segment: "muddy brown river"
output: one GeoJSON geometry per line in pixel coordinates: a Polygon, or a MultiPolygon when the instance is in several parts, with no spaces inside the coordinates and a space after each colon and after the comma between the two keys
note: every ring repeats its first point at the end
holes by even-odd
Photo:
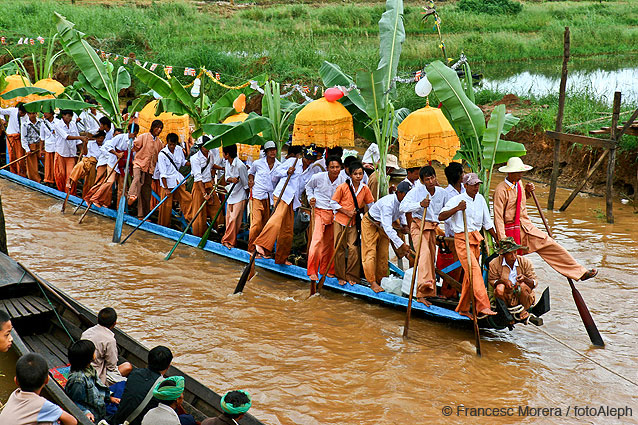
{"type": "MultiPolygon", "coordinates": [[[[219,393],[240,387],[253,395],[253,414],[268,424],[327,424],[534,423],[565,424],[638,423],[638,388],[568,349],[532,326],[517,326],[514,331],[482,331],[482,359],[475,356],[472,329],[462,329],[413,317],[408,341],[401,337],[405,313],[328,291],[308,300],[308,284],[260,270],[241,295],[230,296],[243,268],[239,263],[182,245],[168,262],[163,259],[174,243],[140,230],[123,247],[111,243],[114,221],[91,214],[78,226],[78,216],[60,213],[61,202],[0,179],[10,254],[93,310],[112,305],[119,312],[118,326],[148,346],[167,344],[175,355],[174,363],[219,393]],[[631,417],[601,416],[600,407],[621,409],[631,417]],[[509,416],[471,417],[477,408],[492,409],[483,411],[509,416]]],[[[573,348],[638,383],[638,270],[638,217],[631,206],[615,205],[615,225],[603,222],[604,198],[579,197],[566,213],[546,213],[557,240],[585,265],[601,269],[598,278],[577,284],[607,345],[604,349],[593,348],[577,312],[567,282],[533,253],[531,257],[542,289],[551,286],[552,311],[545,316],[543,329],[573,348]]],[[[13,389],[11,357],[0,353],[0,400],[4,401],[13,389]]],[[[543,227],[531,200],[528,207],[536,226],[543,227]]],[[[536,184],[543,205],[548,188],[536,184]]],[[[567,190],[558,190],[557,206],[568,196],[567,190]]]]}

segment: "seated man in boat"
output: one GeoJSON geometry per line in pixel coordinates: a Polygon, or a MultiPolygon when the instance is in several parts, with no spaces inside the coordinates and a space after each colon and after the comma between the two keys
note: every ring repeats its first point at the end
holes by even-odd
{"type": "Polygon", "coordinates": [[[433,167],[425,166],[420,169],[419,176],[420,184],[415,183],[400,205],[400,212],[412,214],[412,223],[410,223],[410,231],[415,248],[420,246],[419,262],[417,266],[417,300],[428,306],[432,304],[425,298],[436,296],[435,256],[436,252],[436,229],[438,229],[438,215],[444,204],[445,190],[437,185],[436,173],[433,167]],[[421,220],[425,220],[423,227],[423,232],[420,236],[421,220]]]}
{"type": "Polygon", "coordinates": [[[49,380],[47,361],[40,354],[30,353],[20,357],[16,363],[16,369],[15,382],[18,387],[11,395],[0,413],[0,424],[7,425],[34,425],[46,423],[58,423],[58,421],[63,425],[77,425],[77,420],[71,415],[58,406],[39,395],[49,380]]]}
{"type": "Polygon", "coordinates": [[[221,403],[222,414],[215,418],[209,418],[204,420],[200,425],[226,425],[237,424],[250,408],[252,403],[250,394],[246,391],[242,390],[235,390],[227,393],[222,398],[221,403]]]}
{"type": "Polygon", "coordinates": [[[96,370],[101,381],[109,386],[115,383],[125,380],[132,370],[132,365],[128,362],[123,363],[118,366],[118,352],[116,339],[112,329],[116,326],[117,320],[117,313],[112,307],[105,307],[98,314],[98,324],[86,330],[82,333],[81,338],[92,341],[96,348],[95,356],[92,365],[96,370]]]}
{"type": "Polygon", "coordinates": [[[479,316],[497,315],[490,307],[490,303],[482,276],[482,272],[478,258],[480,254],[480,243],[483,239],[480,231],[482,227],[491,234],[495,241],[498,241],[485,199],[478,191],[482,182],[474,172],[464,175],[463,182],[466,192],[451,198],[442,209],[438,218],[442,221],[452,218],[450,222],[454,235],[456,251],[464,271],[461,295],[456,311],[460,314],[471,318],[470,305],[472,298],[470,291],[470,284],[473,290],[476,307],[476,311],[479,316]],[[470,263],[466,247],[466,231],[468,235],[471,254],[470,263]],[[470,283],[469,264],[471,264],[472,281],[470,283]],[[463,210],[466,214],[467,222],[464,221],[463,210]]]}
{"type": "Polygon", "coordinates": [[[141,425],[142,419],[147,412],[158,405],[157,400],[153,400],[151,396],[147,397],[150,401],[143,403],[147,396],[152,394],[153,389],[160,383],[171,364],[173,357],[172,353],[169,348],[162,346],[158,346],[150,350],[148,357],[148,364],[147,368],[135,369],[129,374],[124,391],[121,398],[119,408],[113,418],[113,423],[118,424],[123,424],[126,420],[132,425],[141,425]]]}
{"type": "Polygon", "coordinates": [[[516,243],[513,237],[507,237],[500,240],[498,251],[499,257],[490,262],[488,281],[494,289],[494,295],[498,298],[504,301],[506,305],[517,319],[524,322],[529,316],[528,309],[535,303],[535,295],[533,291],[537,284],[536,279],[536,275],[531,261],[524,257],[517,254],[518,249],[524,251],[528,248],[516,243]]]}
{"type": "Polygon", "coordinates": [[[524,187],[521,178],[523,173],[532,169],[532,167],[523,163],[519,157],[513,157],[508,160],[507,165],[499,168],[499,172],[507,173],[507,178],[496,187],[494,194],[494,221],[497,235],[501,238],[512,236],[516,242],[529,247],[529,253],[537,252],[543,260],[559,273],[574,280],[584,281],[597,275],[598,271],[594,269],[587,269],[581,265],[560,245],[554,239],[531,223],[526,207],[526,199],[534,190],[534,183],[527,183],[524,187]]]}
{"type": "Polygon", "coordinates": [[[402,257],[407,256],[411,248],[399,236],[393,227],[393,223],[397,220],[401,223],[403,235],[409,232],[405,215],[399,208],[401,202],[409,191],[410,187],[408,183],[402,182],[398,185],[396,193],[387,195],[377,201],[363,218],[361,226],[361,252],[364,274],[373,291],[378,293],[384,291],[380,285],[381,279],[388,275],[389,242],[397,249],[397,256],[402,257]]]}
{"type": "Polygon", "coordinates": [[[0,352],[7,352],[11,347],[13,339],[11,335],[12,328],[12,324],[9,316],[4,310],[0,310],[0,352]]]}

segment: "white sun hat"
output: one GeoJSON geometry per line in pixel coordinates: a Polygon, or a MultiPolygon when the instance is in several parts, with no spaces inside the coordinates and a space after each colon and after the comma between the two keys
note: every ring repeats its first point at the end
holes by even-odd
{"type": "Polygon", "coordinates": [[[507,160],[507,165],[499,168],[499,172],[506,173],[524,172],[532,169],[533,167],[529,165],[524,164],[522,160],[518,157],[512,157],[507,160]]]}
{"type": "Polygon", "coordinates": [[[398,169],[400,168],[398,162],[398,160],[396,156],[392,154],[388,154],[386,158],[386,167],[395,168],[393,169],[398,169]]]}

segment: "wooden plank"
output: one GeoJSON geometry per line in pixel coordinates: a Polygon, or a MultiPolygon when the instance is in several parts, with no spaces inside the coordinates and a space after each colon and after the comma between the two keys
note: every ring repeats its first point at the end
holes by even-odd
{"type": "Polygon", "coordinates": [[[27,296],[29,297],[25,297],[29,302],[29,303],[41,312],[43,313],[54,310],[52,309],[54,308],[50,305],[43,299],[39,297],[31,296],[27,296]]]}
{"type": "Polygon", "coordinates": [[[631,128],[633,127],[633,124],[637,117],[638,119],[638,109],[636,109],[630,118],[615,136],[614,139],[615,139],[617,143],[621,137],[631,128]]]}
{"type": "Polygon", "coordinates": [[[67,363],[66,359],[62,359],[54,353],[45,345],[42,342],[37,336],[30,336],[26,337],[23,337],[23,339],[31,351],[42,355],[48,361],[49,368],[53,368],[68,364],[67,363]]]}
{"type": "Polygon", "coordinates": [[[611,140],[597,138],[579,135],[563,133],[560,133],[552,131],[546,131],[546,135],[551,138],[560,141],[564,141],[572,143],[577,143],[597,147],[608,149],[614,147],[615,147],[615,143],[611,140]]]}
{"type": "Polygon", "coordinates": [[[559,209],[560,212],[565,211],[578,194],[595,171],[602,163],[604,159],[610,151],[609,149],[606,149],[600,157],[589,171],[586,176],[583,180],[573,191],[568,198],[564,203],[559,209]]]}
{"type": "Polygon", "coordinates": [[[29,314],[28,313],[29,316],[41,314],[41,311],[30,303],[27,296],[24,296],[19,298],[13,299],[15,300],[21,304],[24,308],[28,310],[29,314]]]}
{"type": "Polygon", "coordinates": [[[9,300],[10,299],[3,299],[5,308],[8,313],[12,318],[17,318],[21,316],[13,305],[9,300]]]}
{"type": "Polygon", "coordinates": [[[30,311],[22,305],[21,300],[20,298],[12,298],[5,300],[11,302],[13,305],[18,311],[21,317],[26,317],[31,315],[30,311]]]}
{"type": "Polygon", "coordinates": [[[68,351],[60,342],[55,340],[52,335],[48,334],[43,334],[36,336],[45,346],[60,359],[65,361],[64,364],[68,363],[68,351]]]}

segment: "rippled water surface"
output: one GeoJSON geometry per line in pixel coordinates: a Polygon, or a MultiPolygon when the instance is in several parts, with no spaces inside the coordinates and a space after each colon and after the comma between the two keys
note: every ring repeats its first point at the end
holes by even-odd
{"type": "MultiPolygon", "coordinates": [[[[513,332],[482,332],[483,358],[475,357],[472,329],[460,329],[414,317],[408,341],[401,338],[404,313],[331,292],[309,299],[307,284],[261,270],[239,297],[230,295],[243,268],[239,263],[182,245],[168,263],[162,259],[174,243],[140,231],[123,246],[111,244],[114,221],[90,214],[80,226],[70,212],[60,214],[61,202],[0,179],[10,254],[95,311],[107,305],[117,308],[120,327],[149,347],[160,343],[172,347],[176,364],[218,392],[245,387],[254,397],[252,413],[269,424],[355,424],[496,423],[622,423],[614,418],[573,418],[573,406],[633,407],[633,417],[623,422],[638,423],[637,388],[555,342],[533,326],[517,326],[513,332]],[[458,405],[469,407],[509,407],[528,406],[561,408],[564,416],[570,406],[570,417],[474,418],[456,415],[458,405]],[[453,406],[452,417],[442,416],[444,406],[453,406]]],[[[566,213],[547,213],[556,238],[585,265],[600,268],[599,278],[578,285],[607,344],[605,349],[592,349],[565,280],[533,253],[532,257],[542,289],[551,285],[552,311],[546,315],[543,329],[582,353],[638,382],[637,301],[638,217],[629,206],[615,205],[616,224],[609,225],[597,219],[597,209],[604,209],[604,198],[578,198],[566,213]]],[[[0,396],[4,402],[11,389],[10,379],[0,379],[0,396]]],[[[14,372],[6,356],[0,354],[0,370],[9,376],[14,372]]],[[[528,207],[536,225],[542,225],[531,201],[528,207]]],[[[567,191],[559,191],[557,205],[568,196],[567,191]]],[[[542,199],[547,188],[537,187],[542,199]]]]}

